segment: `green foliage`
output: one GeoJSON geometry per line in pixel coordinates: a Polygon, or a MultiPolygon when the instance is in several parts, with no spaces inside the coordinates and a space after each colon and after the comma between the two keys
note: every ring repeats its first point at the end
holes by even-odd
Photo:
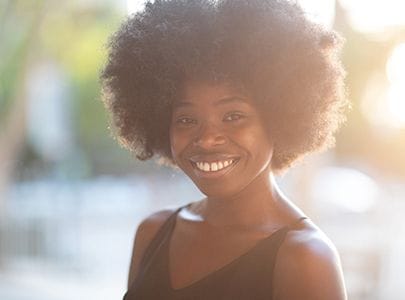
{"type": "Polygon", "coordinates": [[[6,119],[7,112],[18,89],[26,70],[24,69],[29,52],[32,50],[34,37],[32,35],[40,16],[42,10],[43,0],[21,1],[5,1],[0,7],[0,57],[2,58],[0,61],[0,126],[2,125],[1,121],[6,119]]]}
{"type": "MultiPolygon", "coordinates": [[[[111,7],[111,4],[93,2],[89,4],[72,3],[53,0],[11,0],[0,4],[0,54],[2,58],[0,62],[0,129],[7,119],[7,115],[14,104],[16,95],[25,85],[26,76],[31,67],[44,61],[50,61],[61,69],[68,81],[69,91],[69,100],[72,101],[73,113],[74,135],[84,156],[90,159],[90,163],[103,163],[99,160],[91,161],[96,153],[103,158],[112,152],[119,152],[118,147],[110,136],[107,128],[108,122],[100,97],[99,74],[104,62],[106,55],[104,47],[109,35],[115,30],[124,16],[122,12],[118,12],[117,7],[111,7]]],[[[31,155],[30,159],[40,159],[31,155]]]]}

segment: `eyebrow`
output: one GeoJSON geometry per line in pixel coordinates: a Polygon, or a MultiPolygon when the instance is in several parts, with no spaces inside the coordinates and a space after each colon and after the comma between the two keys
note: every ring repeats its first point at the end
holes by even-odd
{"type": "MultiPolygon", "coordinates": [[[[230,103],[236,103],[234,102],[241,103],[247,103],[246,99],[242,97],[238,96],[228,96],[230,97],[225,97],[220,99],[214,103],[214,106],[218,106],[223,105],[230,103]]],[[[193,103],[186,100],[185,101],[181,101],[174,103],[173,108],[185,107],[190,106],[194,106],[194,104],[193,103]]]]}

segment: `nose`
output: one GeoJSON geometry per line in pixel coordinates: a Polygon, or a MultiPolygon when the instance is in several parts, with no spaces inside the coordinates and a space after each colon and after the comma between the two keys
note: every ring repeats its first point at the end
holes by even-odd
{"type": "Polygon", "coordinates": [[[194,141],[194,145],[207,149],[225,144],[227,139],[223,131],[219,128],[213,124],[207,124],[209,123],[202,125],[196,136],[194,141]]]}

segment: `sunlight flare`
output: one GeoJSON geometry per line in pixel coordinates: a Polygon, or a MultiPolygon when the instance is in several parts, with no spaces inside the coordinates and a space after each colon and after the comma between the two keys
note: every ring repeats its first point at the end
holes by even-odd
{"type": "Polygon", "coordinates": [[[376,32],[382,32],[388,28],[403,25],[405,25],[405,1],[401,0],[375,0],[371,1],[367,0],[358,0],[354,1],[350,0],[340,0],[340,3],[347,12],[352,26],[357,30],[361,32],[371,33],[376,32]]]}
{"type": "Polygon", "coordinates": [[[395,47],[391,54],[387,62],[386,69],[387,77],[390,83],[387,95],[387,100],[388,110],[392,118],[392,124],[396,127],[405,128],[405,61],[405,43],[401,43],[395,47]]]}
{"type": "Polygon", "coordinates": [[[128,15],[135,13],[142,10],[143,9],[145,0],[127,0],[127,11],[128,15]]]}

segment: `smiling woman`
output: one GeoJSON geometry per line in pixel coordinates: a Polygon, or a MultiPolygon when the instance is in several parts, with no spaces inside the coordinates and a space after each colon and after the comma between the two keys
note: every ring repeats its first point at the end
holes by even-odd
{"type": "Polygon", "coordinates": [[[344,119],[344,109],[347,105],[343,85],[344,72],[337,57],[341,39],[337,34],[309,21],[300,7],[290,1],[274,0],[200,0],[158,0],[146,3],[144,10],[128,18],[110,41],[109,58],[102,74],[106,107],[111,111],[114,128],[122,144],[143,160],[159,156],[185,173],[207,197],[174,210],[162,210],[146,218],[137,229],[125,299],[312,299],[346,299],[338,253],[331,242],[314,223],[280,191],[274,178],[309,153],[322,150],[334,144],[334,133],[344,119]]]}
{"type": "Polygon", "coordinates": [[[175,101],[170,129],[171,152],[175,162],[193,181],[200,190],[207,196],[211,195],[221,199],[237,194],[243,190],[248,195],[255,186],[252,182],[260,175],[267,178],[270,170],[270,163],[273,150],[269,137],[262,123],[259,113],[252,100],[228,85],[199,82],[197,83],[185,83],[184,94],[179,98],[188,100],[179,102],[175,101]]]}

